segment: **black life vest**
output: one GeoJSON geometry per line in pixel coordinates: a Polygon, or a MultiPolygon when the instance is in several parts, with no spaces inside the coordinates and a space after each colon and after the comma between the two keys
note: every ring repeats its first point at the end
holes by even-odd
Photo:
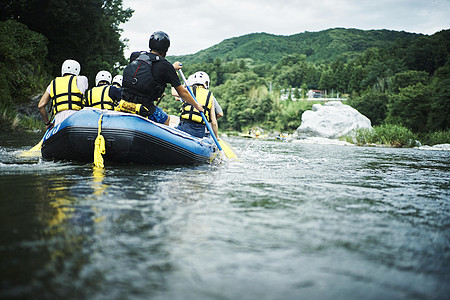
{"type": "Polygon", "coordinates": [[[153,53],[141,53],[138,58],[133,61],[124,69],[123,76],[123,96],[124,100],[135,103],[140,103],[149,108],[154,105],[154,101],[161,97],[165,89],[166,85],[164,84],[159,84],[154,78],[152,69],[154,63],[160,62],[166,59],[153,53]]]}

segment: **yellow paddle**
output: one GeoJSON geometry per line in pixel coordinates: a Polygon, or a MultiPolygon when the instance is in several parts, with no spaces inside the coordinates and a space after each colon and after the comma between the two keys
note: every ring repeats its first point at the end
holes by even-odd
{"type": "Polygon", "coordinates": [[[237,159],[237,156],[232,149],[232,147],[225,141],[221,139],[218,140],[221,146],[223,151],[228,158],[233,159],[237,159]]]}
{"type": "Polygon", "coordinates": [[[43,140],[43,138],[42,138],[39,143],[34,146],[30,149],[29,148],[28,152],[33,152],[40,151],[42,146],[43,140]]]}
{"type": "MultiPolygon", "coordinates": [[[[43,142],[44,137],[39,141],[39,143],[34,146],[30,149],[26,151],[23,151],[20,155],[20,156],[27,157],[31,157],[36,155],[40,155],[42,153],[40,153],[43,142]]],[[[44,136],[49,131],[47,130],[44,135],[44,136]]]]}

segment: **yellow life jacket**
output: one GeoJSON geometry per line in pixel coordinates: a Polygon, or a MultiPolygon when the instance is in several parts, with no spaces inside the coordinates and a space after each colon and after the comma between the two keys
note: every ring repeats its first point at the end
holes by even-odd
{"type": "MultiPolygon", "coordinates": [[[[208,90],[201,86],[193,86],[193,92],[195,96],[198,103],[203,106],[205,116],[208,122],[211,122],[210,118],[211,108],[213,102],[212,95],[211,91],[208,90]]],[[[201,116],[200,112],[196,109],[190,104],[186,102],[184,102],[181,107],[181,113],[180,118],[198,123],[205,124],[201,116]]]]}
{"type": "Polygon", "coordinates": [[[103,109],[104,109],[114,110],[114,101],[109,95],[110,86],[108,85],[102,85],[104,86],[100,86],[94,87],[90,90],[87,93],[86,105],[92,107],[103,109]]]}
{"type": "Polygon", "coordinates": [[[50,95],[52,100],[53,110],[54,114],[66,110],[81,110],[83,107],[83,94],[79,89],[76,82],[76,78],[75,74],[70,76],[58,77],[54,79],[51,83],[50,91],[50,95]]]}

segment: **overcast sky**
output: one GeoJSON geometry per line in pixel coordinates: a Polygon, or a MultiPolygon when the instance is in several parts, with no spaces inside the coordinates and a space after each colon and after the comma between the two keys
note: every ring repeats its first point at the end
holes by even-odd
{"type": "Polygon", "coordinates": [[[165,31],[170,36],[171,44],[168,55],[192,54],[215,45],[226,39],[256,32],[263,32],[279,35],[290,35],[307,31],[319,31],[335,27],[365,29],[385,29],[426,34],[430,35],[444,29],[450,29],[450,0],[193,0],[189,1],[177,0],[123,0],[123,8],[131,8],[135,10],[131,19],[120,27],[124,29],[121,38],[127,38],[129,48],[124,52],[127,58],[132,51],[143,50],[148,50],[148,40],[152,32],[158,30],[165,31]]]}

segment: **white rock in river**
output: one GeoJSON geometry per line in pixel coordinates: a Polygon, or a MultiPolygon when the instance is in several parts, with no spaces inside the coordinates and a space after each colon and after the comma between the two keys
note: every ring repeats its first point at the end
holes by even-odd
{"type": "Polygon", "coordinates": [[[317,137],[323,137],[332,139],[341,137],[347,134],[354,129],[359,128],[372,128],[370,120],[353,108],[338,101],[332,101],[324,104],[314,104],[312,110],[306,111],[302,114],[302,122],[300,126],[297,130],[297,134],[298,138],[317,137]]]}

